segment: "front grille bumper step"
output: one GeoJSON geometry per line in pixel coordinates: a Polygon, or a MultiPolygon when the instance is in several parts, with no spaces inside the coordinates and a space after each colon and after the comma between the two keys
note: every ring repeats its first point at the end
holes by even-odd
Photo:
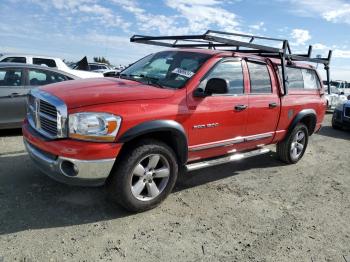
{"type": "Polygon", "coordinates": [[[56,97],[50,94],[39,89],[32,89],[28,96],[27,115],[28,121],[32,128],[46,137],[51,139],[62,138],[67,137],[67,122],[68,116],[67,107],[63,101],[56,97]]]}

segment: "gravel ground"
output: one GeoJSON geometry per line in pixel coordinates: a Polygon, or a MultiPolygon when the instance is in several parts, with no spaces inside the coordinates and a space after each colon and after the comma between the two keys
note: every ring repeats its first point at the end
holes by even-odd
{"type": "Polygon", "coordinates": [[[0,261],[142,261],[330,261],[350,262],[350,131],[334,131],[330,126],[331,115],[327,115],[325,125],[319,134],[312,136],[305,156],[298,164],[287,166],[278,161],[273,153],[233,163],[189,173],[178,183],[174,191],[160,207],[144,213],[131,214],[105,200],[104,188],[81,188],[62,185],[48,178],[35,168],[25,153],[20,132],[11,130],[0,133],[0,261]]]}

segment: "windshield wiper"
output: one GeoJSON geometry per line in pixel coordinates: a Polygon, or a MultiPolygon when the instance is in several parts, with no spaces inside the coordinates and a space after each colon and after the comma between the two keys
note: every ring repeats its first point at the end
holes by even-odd
{"type": "Polygon", "coordinates": [[[131,77],[131,75],[124,74],[120,74],[119,77],[123,79],[133,80],[137,81],[131,77]]]}
{"type": "Polygon", "coordinates": [[[120,78],[129,80],[134,81],[139,83],[143,83],[143,82],[132,77],[138,76],[139,75],[134,75],[120,74],[119,77],[120,78]]]}
{"type": "Polygon", "coordinates": [[[157,87],[164,88],[164,86],[162,86],[159,82],[160,79],[155,77],[147,76],[146,76],[142,74],[138,76],[141,77],[147,80],[147,84],[157,87]]]}
{"type": "Polygon", "coordinates": [[[130,75],[125,74],[121,74],[120,77],[123,78],[125,77],[125,79],[132,80],[138,82],[142,82],[134,78],[138,77],[146,80],[148,85],[150,85],[161,88],[164,88],[164,86],[163,86],[159,83],[159,79],[154,77],[146,76],[142,74],[138,75],[128,74],[130,75]]]}
{"type": "Polygon", "coordinates": [[[141,77],[145,79],[146,79],[148,84],[154,86],[161,88],[164,88],[164,86],[162,86],[159,82],[160,79],[153,77],[146,76],[142,74],[138,76],[141,77]],[[156,82],[153,82],[154,81],[156,82]]]}

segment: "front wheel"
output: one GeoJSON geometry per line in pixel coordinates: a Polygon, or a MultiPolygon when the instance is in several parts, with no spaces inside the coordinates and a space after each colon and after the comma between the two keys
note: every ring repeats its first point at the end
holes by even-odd
{"type": "Polygon", "coordinates": [[[126,209],[133,212],[138,212],[147,210],[153,208],[162,202],[169,194],[173,188],[177,178],[178,172],[178,168],[177,159],[173,150],[165,144],[156,140],[144,140],[135,145],[132,150],[126,151],[117,164],[116,169],[112,172],[110,182],[108,186],[109,194],[112,198],[126,209]]]}
{"type": "Polygon", "coordinates": [[[288,164],[293,164],[297,162],[301,159],[305,152],[308,142],[308,130],[305,124],[299,123],[293,130],[284,140],[284,141],[278,143],[277,146],[277,154],[280,159],[284,162],[288,164]]]}
{"type": "Polygon", "coordinates": [[[335,112],[332,117],[332,125],[333,129],[340,130],[342,129],[342,127],[336,123],[335,118],[335,112]]]}

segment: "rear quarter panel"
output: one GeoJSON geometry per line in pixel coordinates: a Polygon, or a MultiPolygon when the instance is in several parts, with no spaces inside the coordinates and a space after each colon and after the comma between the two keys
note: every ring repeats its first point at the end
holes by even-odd
{"type": "Polygon", "coordinates": [[[323,89],[319,90],[289,90],[288,95],[281,98],[282,107],[281,108],[281,113],[279,123],[276,131],[276,135],[274,141],[277,142],[283,139],[287,132],[290,125],[299,112],[305,109],[313,109],[316,113],[317,118],[315,131],[317,131],[321,126],[324,119],[326,107],[326,100],[323,94],[323,89]]]}

